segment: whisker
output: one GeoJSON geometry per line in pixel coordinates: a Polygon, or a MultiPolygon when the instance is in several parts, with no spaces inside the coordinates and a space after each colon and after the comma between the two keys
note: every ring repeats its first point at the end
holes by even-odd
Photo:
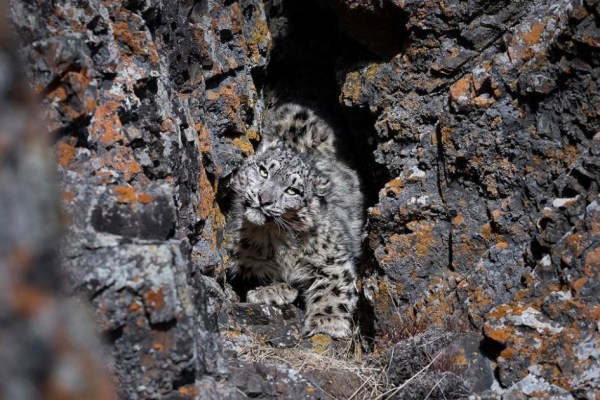
{"type": "Polygon", "coordinates": [[[297,239],[297,235],[291,224],[282,216],[279,216],[276,218],[279,224],[280,224],[284,227],[285,231],[289,233],[294,239],[297,239]]]}

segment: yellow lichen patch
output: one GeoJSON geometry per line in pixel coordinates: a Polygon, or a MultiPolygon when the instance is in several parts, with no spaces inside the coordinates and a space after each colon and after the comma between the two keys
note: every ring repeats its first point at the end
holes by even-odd
{"type": "Polygon", "coordinates": [[[244,336],[241,332],[242,331],[229,329],[228,330],[224,330],[220,331],[220,335],[226,338],[234,339],[237,338],[244,336]]]}
{"type": "Polygon", "coordinates": [[[377,207],[372,207],[369,211],[369,215],[374,217],[378,217],[381,216],[381,210],[377,207]]]}
{"type": "Polygon", "coordinates": [[[47,94],[46,97],[52,101],[58,101],[63,102],[67,99],[68,95],[66,88],[64,86],[60,85],[61,86],[58,86],[47,94]]]}
{"type": "Polygon", "coordinates": [[[233,141],[237,147],[239,147],[242,152],[247,155],[250,155],[254,154],[254,149],[252,145],[246,136],[238,136],[240,137],[236,137],[233,141]]]}
{"type": "Polygon", "coordinates": [[[389,313],[393,310],[393,301],[392,299],[393,293],[390,289],[388,280],[378,280],[378,291],[376,295],[376,306],[383,315],[387,315],[389,313]]]}
{"type": "Polygon", "coordinates": [[[568,166],[571,167],[573,163],[577,160],[578,156],[577,146],[573,145],[567,145],[565,149],[564,150],[565,156],[565,160],[568,166]]]}
{"type": "MultiPolygon", "coordinates": [[[[514,297],[514,301],[520,301],[527,298],[532,295],[531,294],[531,290],[521,290],[516,293],[514,297]]],[[[525,282],[529,285],[533,285],[535,281],[533,277],[529,275],[526,279],[525,282]]]]}
{"type": "Polygon", "coordinates": [[[90,115],[96,106],[94,97],[88,89],[91,79],[86,69],[81,72],[69,71],[62,76],[60,80],[60,84],[53,90],[46,95],[51,100],[62,102],[61,106],[64,113],[69,116],[73,120],[83,115],[90,115]],[[67,100],[72,96],[72,102],[67,100]]]}
{"type": "Polygon", "coordinates": [[[583,277],[581,278],[580,278],[571,283],[571,286],[573,290],[577,293],[579,293],[583,287],[588,281],[588,278],[584,277],[583,277]]]}
{"type": "Polygon", "coordinates": [[[408,239],[408,235],[392,234],[389,238],[385,246],[385,254],[382,258],[381,261],[386,264],[391,264],[395,263],[398,257],[403,257],[408,254],[408,248],[410,248],[410,244],[408,239]]]}
{"type": "Polygon", "coordinates": [[[142,308],[140,304],[135,301],[129,305],[129,310],[133,313],[134,313],[142,308]]]}
{"type": "Polygon", "coordinates": [[[434,243],[435,239],[434,238],[432,226],[427,224],[411,222],[406,226],[413,225],[408,228],[414,231],[414,244],[413,249],[419,257],[425,257],[428,253],[430,248],[434,243]]]}
{"type": "Polygon", "coordinates": [[[375,63],[371,63],[367,68],[366,73],[366,78],[369,80],[371,80],[376,77],[380,67],[380,64],[375,63]]]}
{"type": "Polygon", "coordinates": [[[345,78],[344,84],[342,88],[341,99],[350,101],[350,103],[355,104],[360,104],[360,95],[362,87],[361,74],[357,71],[352,71],[347,74],[345,78]]]}
{"type": "Polygon", "coordinates": [[[454,365],[461,366],[467,366],[469,365],[469,361],[468,360],[464,354],[464,349],[461,349],[460,353],[455,356],[452,360],[452,364],[454,365]]]}
{"type": "MultiPolygon", "coordinates": [[[[446,126],[441,126],[440,131],[442,144],[447,145],[451,144],[452,133],[454,132],[454,128],[446,126]]],[[[436,145],[438,144],[437,139],[437,135],[432,135],[432,144],[436,145]]]]}
{"type": "Polygon", "coordinates": [[[267,53],[271,46],[271,34],[265,21],[261,18],[255,18],[254,21],[256,21],[246,41],[250,60],[254,63],[258,63],[261,56],[261,49],[267,53]]]}
{"type": "Polygon", "coordinates": [[[313,347],[314,352],[318,354],[322,354],[331,344],[332,343],[332,339],[327,335],[319,334],[315,334],[311,339],[311,343],[313,347]]]}
{"type": "Polygon", "coordinates": [[[494,241],[497,243],[502,243],[506,242],[506,240],[502,234],[495,233],[493,230],[491,223],[485,223],[480,230],[480,232],[483,238],[487,241],[494,241]]]}
{"type": "Polygon", "coordinates": [[[154,198],[150,195],[146,193],[143,193],[139,192],[141,193],[136,193],[137,197],[137,201],[140,203],[144,203],[145,204],[151,202],[153,199],[154,198]]]}
{"type": "Polygon", "coordinates": [[[499,319],[505,316],[510,310],[510,306],[505,304],[498,306],[491,310],[488,314],[488,318],[499,319]]]}
{"type": "Polygon", "coordinates": [[[496,247],[502,250],[507,249],[508,247],[508,243],[503,241],[502,242],[498,242],[496,245],[496,247]]]}
{"type": "Polygon", "coordinates": [[[251,128],[246,131],[245,135],[249,140],[258,141],[260,140],[260,135],[257,129],[251,128]]]}
{"type": "Polygon", "coordinates": [[[485,108],[487,108],[491,106],[496,102],[495,98],[487,96],[488,95],[480,95],[482,96],[478,96],[473,99],[472,104],[478,107],[485,108]]]}

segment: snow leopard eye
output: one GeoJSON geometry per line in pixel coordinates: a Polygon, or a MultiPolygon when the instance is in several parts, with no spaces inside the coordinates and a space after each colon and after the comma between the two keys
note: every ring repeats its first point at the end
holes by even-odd
{"type": "Polygon", "coordinates": [[[265,167],[261,166],[260,165],[258,169],[261,177],[266,178],[268,176],[268,172],[265,167]]]}
{"type": "Polygon", "coordinates": [[[302,192],[298,189],[292,187],[288,187],[285,191],[286,194],[293,195],[300,195],[301,193],[302,192]]]}

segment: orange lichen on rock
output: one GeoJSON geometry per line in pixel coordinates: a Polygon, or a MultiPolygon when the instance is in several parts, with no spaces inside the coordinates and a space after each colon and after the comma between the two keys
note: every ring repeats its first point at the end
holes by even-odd
{"type": "Polygon", "coordinates": [[[460,225],[464,223],[464,218],[460,213],[453,218],[452,219],[451,221],[453,225],[460,225]]]}
{"type": "Polygon", "coordinates": [[[120,107],[120,103],[116,101],[109,101],[98,106],[96,109],[93,117],[91,123],[88,128],[88,132],[95,137],[97,137],[102,145],[106,147],[110,146],[118,142],[123,142],[125,138],[122,133],[122,124],[117,112],[118,108],[120,107]]]}
{"type": "Polygon", "coordinates": [[[524,43],[528,46],[532,46],[535,44],[539,43],[542,37],[542,33],[544,32],[546,25],[545,23],[540,23],[532,26],[529,31],[522,36],[524,43]]]}
{"type": "Polygon", "coordinates": [[[588,277],[593,278],[600,279],[600,246],[587,253],[585,260],[585,264],[584,271],[588,277]]]}
{"type": "Polygon", "coordinates": [[[123,203],[132,203],[136,202],[143,203],[148,203],[153,200],[152,196],[146,193],[137,191],[137,190],[130,186],[117,186],[112,189],[116,196],[118,202],[123,203]]]}
{"type": "Polygon", "coordinates": [[[112,149],[112,151],[104,154],[103,159],[107,167],[113,168],[114,170],[123,174],[124,179],[128,182],[137,174],[142,172],[142,168],[138,162],[134,159],[133,153],[130,147],[119,146],[112,149]]]}
{"type": "Polygon", "coordinates": [[[471,74],[469,74],[464,76],[460,79],[450,86],[450,96],[453,101],[458,102],[463,102],[473,97],[474,95],[473,82],[473,78],[471,74]]]}
{"type": "Polygon", "coordinates": [[[357,71],[354,71],[347,73],[345,78],[344,83],[340,97],[341,100],[346,101],[347,105],[356,104],[360,104],[360,96],[363,85],[362,80],[361,74],[357,71]]]}
{"type": "Polygon", "coordinates": [[[199,146],[199,150],[201,154],[207,154],[212,152],[212,146],[210,134],[205,124],[200,123],[196,123],[195,128],[198,134],[199,146]]]}
{"type": "Polygon", "coordinates": [[[183,386],[178,389],[178,392],[180,395],[189,397],[196,398],[201,394],[199,388],[197,388],[191,385],[185,385],[187,386],[183,386]]]}
{"type": "Polygon", "coordinates": [[[148,31],[140,29],[131,22],[130,23],[129,18],[125,21],[116,21],[113,25],[113,32],[115,36],[119,41],[127,46],[133,55],[142,56],[148,56],[152,63],[157,63],[159,59],[157,51],[148,31]]]}
{"type": "Polygon", "coordinates": [[[165,301],[163,288],[159,288],[159,289],[155,291],[151,289],[147,291],[144,295],[144,302],[147,307],[153,310],[159,310],[163,308],[165,304],[165,301]]]}
{"type": "Polygon", "coordinates": [[[393,179],[385,184],[385,186],[383,190],[385,194],[389,195],[390,194],[399,195],[401,191],[405,184],[405,183],[404,179],[398,177],[393,179]]]}
{"type": "MultiPolygon", "coordinates": [[[[252,63],[258,63],[263,55],[263,52],[267,54],[271,46],[271,34],[265,20],[258,18],[254,18],[255,22],[246,40],[249,58],[252,63]]],[[[258,12],[255,8],[254,13],[258,12]]]]}
{"type": "Polygon", "coordinates": [[[71,162],[75,157],[76,153],[76,148],[65,140],[60,140],[57,145],[57,157],[59,165],[63,166],[63,167],[67,168],[71,162]]]}
{"type": "Polygon", "coordinates": [[[199,173],[199,200],[197,212],[199,218],[204,219],[208,218],[215,205],[215,192],[206,174],[206,171],[201,166],[199,173]]]}
{"type": "Polygon", "coordinates": [[[429,249],[435,241],[431,224],[423,223],[412,222],[406,225],[408,228],[414,231],[414,244],[413,249],[419,257],[425,257],[428,253],[429,249]]]}
{"type": "Polygon", "coordinates": [[[74,196],[72,192],[67,190],[68,191],[63,191],[61,194],[63,200],[69,202],[73,202],[74,200],[74,196]]]}

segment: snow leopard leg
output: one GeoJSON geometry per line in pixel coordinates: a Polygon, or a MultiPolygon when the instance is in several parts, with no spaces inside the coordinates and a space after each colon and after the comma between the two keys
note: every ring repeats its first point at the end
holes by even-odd
{"type": "Polygon", "coordinates": [[[298,291],[287,284],[288,283],[279,282],[266,286],[264,286],[248,291],[247,296],[247,302],[252,303],[256,303],[275,304],[280,305],[289,304],[295,301],[298,295],[298,291]]]}
{"type": "Polygon", "coordinates": [[[352,266],[344,268],[340,268],[341,273],[333,273],[327,277],[319,278],[310,286],[306,292],[306,317],[304,327],[304,333],[309,336],[318,333],[324,333],[335,338],[346,338],[352,336],[352,315],[355,308],[358,297],[355,283],[356,279],[352,266]]]}

